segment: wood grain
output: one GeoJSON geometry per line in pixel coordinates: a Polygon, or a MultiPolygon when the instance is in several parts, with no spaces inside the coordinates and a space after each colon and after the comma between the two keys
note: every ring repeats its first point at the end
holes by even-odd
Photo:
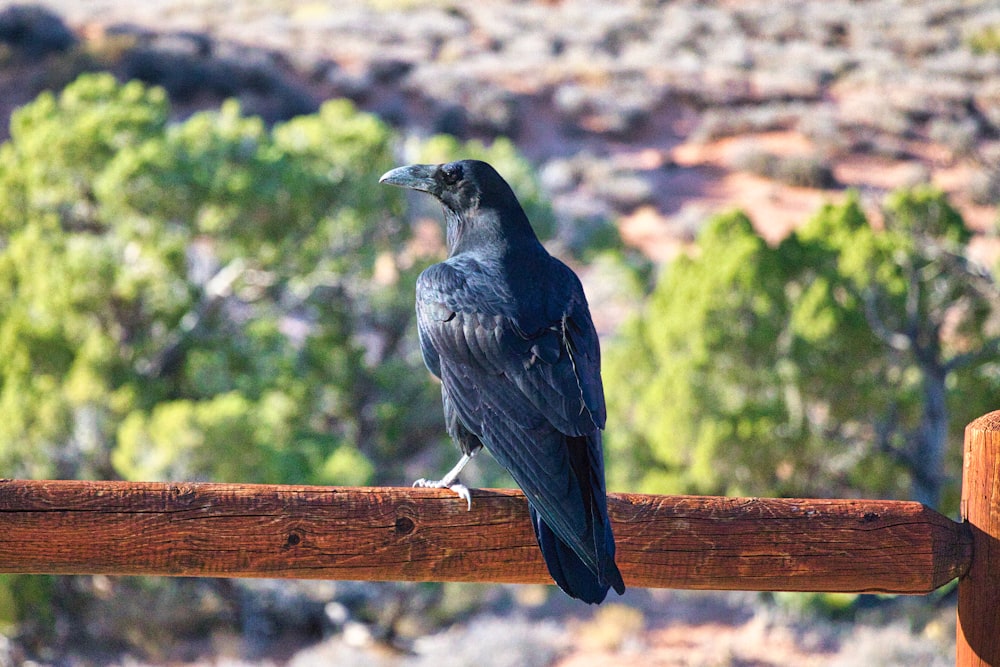
{"type": "MultiPolygon", "coordinates": [[[[523,495],[515,490],[474,490],[473,511],[448,491],[405,488],[354,488],[257,485],[2,480],[0,484],[0,572],[23,573],[312,578],[334,579],[551,583],[534,540],[523,495]]],[[[709,589],[926,593],[965,573],[971,561],[970,538],[963,526],[915,502],[740,498],[610,494],[609,509],[618,543],[618,563],[628,586],[709,589]]]]}
{"type": "Polygon", "coordinates": [[[967,575],[959,582],[957,638],[957,665],[963,667],[1000,666],[1000,410],[980,418],[969,424],[965,431],[964,466],[961,505],[962,516],[967,522],[973,538],[974,559],[967,575]]]}

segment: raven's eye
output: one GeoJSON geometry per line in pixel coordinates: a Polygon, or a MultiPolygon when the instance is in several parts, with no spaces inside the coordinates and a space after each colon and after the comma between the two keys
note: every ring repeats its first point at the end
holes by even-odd
{"type": "Polygon", "coordinates": [[[446,185],[453,185],[459,181],[462,175],[462,169],[460,165],[455,163],[450,163],[442,166],[442,176],[446,185]]]}

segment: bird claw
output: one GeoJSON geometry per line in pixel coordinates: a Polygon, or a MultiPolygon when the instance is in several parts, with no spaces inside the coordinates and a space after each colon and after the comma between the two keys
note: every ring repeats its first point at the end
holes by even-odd
{"type": "Polygon", "coordinates": [[[442,489],[446,488],[457,494],[461,498],[467,501],[468,511],[471,511],[472,501],[471,492],[469,488],[457,481],[449,482],[446,480],[429,480],[422,478],[413,482],[413,487],[442,489]]]}

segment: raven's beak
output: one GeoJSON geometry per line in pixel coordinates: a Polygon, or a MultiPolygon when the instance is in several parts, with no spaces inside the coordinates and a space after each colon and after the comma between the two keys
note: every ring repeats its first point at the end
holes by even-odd
{"type": "Polygon", "coordinates": [[[416,164],[397,168],[389,171],[380,177],[378,182],[430,193],[436,184],[434,177],[438,165],[432,165],[416,164]]]}

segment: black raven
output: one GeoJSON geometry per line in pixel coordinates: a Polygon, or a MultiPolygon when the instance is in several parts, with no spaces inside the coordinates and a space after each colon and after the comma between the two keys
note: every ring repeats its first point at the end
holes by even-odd
{"type": "Polygon", "coordinates": [[[379,182],[431,193],[443,204],[449,257],[422,272],[416,285],[416,308],[420,343],[427,368],[441,380],[446,429],[464,454],[458,464],[441,481],[418,480],[414,485],[453,489],[471,504],[470,492],[456,480],[461,469],[483,445],[510,473],[526,495],[536,537],[552,578],[569,595],[593,604],[603,602],[610,586],[620,594],[626,589],[614,559],[615,543],[607,511],[601,432],[606,420],[598,339],[580,281],[573,271],[543,248],[511,188],[489,163],[465,160],[439,165],[413,165],[390,170],[379,182]]]}

